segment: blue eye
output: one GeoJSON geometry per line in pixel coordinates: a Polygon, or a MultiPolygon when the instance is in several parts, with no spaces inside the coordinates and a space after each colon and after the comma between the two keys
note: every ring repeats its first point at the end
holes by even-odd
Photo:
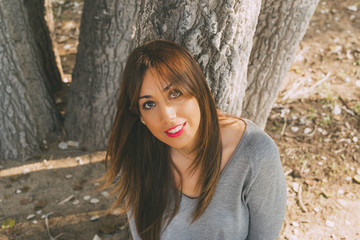
{"type": "Polygon", "coordinates": [[[143,109],[145,110],[149,110],[156,105],[155,104],[155,103],[151,101],[148,101],[143,104],[143,109]]]}
{"type": "Polygon", "coordinates": [[[173,89],[169,91],[169,95],[170,99],[174,99],[181,96],[182,94],[183,93],[179,90],[177,89],[173,89]]]}

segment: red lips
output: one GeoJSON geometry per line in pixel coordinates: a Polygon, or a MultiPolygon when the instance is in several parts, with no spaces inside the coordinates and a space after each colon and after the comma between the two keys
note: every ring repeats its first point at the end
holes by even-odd
{"type": "Polygon", "coordinates": [[[179,136],[183,133],[185,125],[186,125],[186,121],[185,123],[177,125],[166,130],[165,133],[167,136],[172,137],[177,137],[179,136]],[[179,129],[174,132],[174,131],[176,128],[180,128],[179,129]]]}

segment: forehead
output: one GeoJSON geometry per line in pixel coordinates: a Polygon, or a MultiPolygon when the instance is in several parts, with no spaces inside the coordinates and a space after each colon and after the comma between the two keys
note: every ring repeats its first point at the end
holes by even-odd
{"type": "Polygon", "coordinates": [[[146,71],[144,77],[141,87],[140,92],[140,96],[147,95],[152,95],[158,93],[156,92],[161,92],[169,86],[171,85],[171,82],[167,80],[160,78],[158,74],[150,69],[146,71]]]}

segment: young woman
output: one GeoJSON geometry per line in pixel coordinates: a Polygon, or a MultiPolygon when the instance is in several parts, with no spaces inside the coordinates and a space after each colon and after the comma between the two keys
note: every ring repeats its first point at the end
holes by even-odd
{"type": "Polygon", "coordinates": [[[217,110],[203,73],[191,55],[178,44],[163,40],[155,40],[135,49],[129,57],[123,75],[121,89],[117,105],[118,110],[109,141],[106,159],[108,170],[105,176],[107,186],[114,184],[118,197],[115,205],[120,204],[122,209],[128,216],[133,239],[151,240],[156,239],[186,240],[193,239],[263,239],[277,239],[284,219],[286,200],[286,184],[277,148],[271,138],[249,120],[231,117],[217,110]]]}

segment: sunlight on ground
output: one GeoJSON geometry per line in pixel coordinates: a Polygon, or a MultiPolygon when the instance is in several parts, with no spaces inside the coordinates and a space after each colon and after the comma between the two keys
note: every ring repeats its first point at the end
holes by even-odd
{"type": "Polygon", "coordinates": [[[99,162],[103,161],[105,158],[105,152],[96,152],[96,153],[79,156],[70,158],[66,158],[55,160],[44,160],[40,162],[33,163],[20,166],[6,169],[0,171],[0,177],[4,177],[21,174],[25,174],[27,173],[45,170],[56,169],[67,168],[74,167],[87,164],[99,162]]]}

